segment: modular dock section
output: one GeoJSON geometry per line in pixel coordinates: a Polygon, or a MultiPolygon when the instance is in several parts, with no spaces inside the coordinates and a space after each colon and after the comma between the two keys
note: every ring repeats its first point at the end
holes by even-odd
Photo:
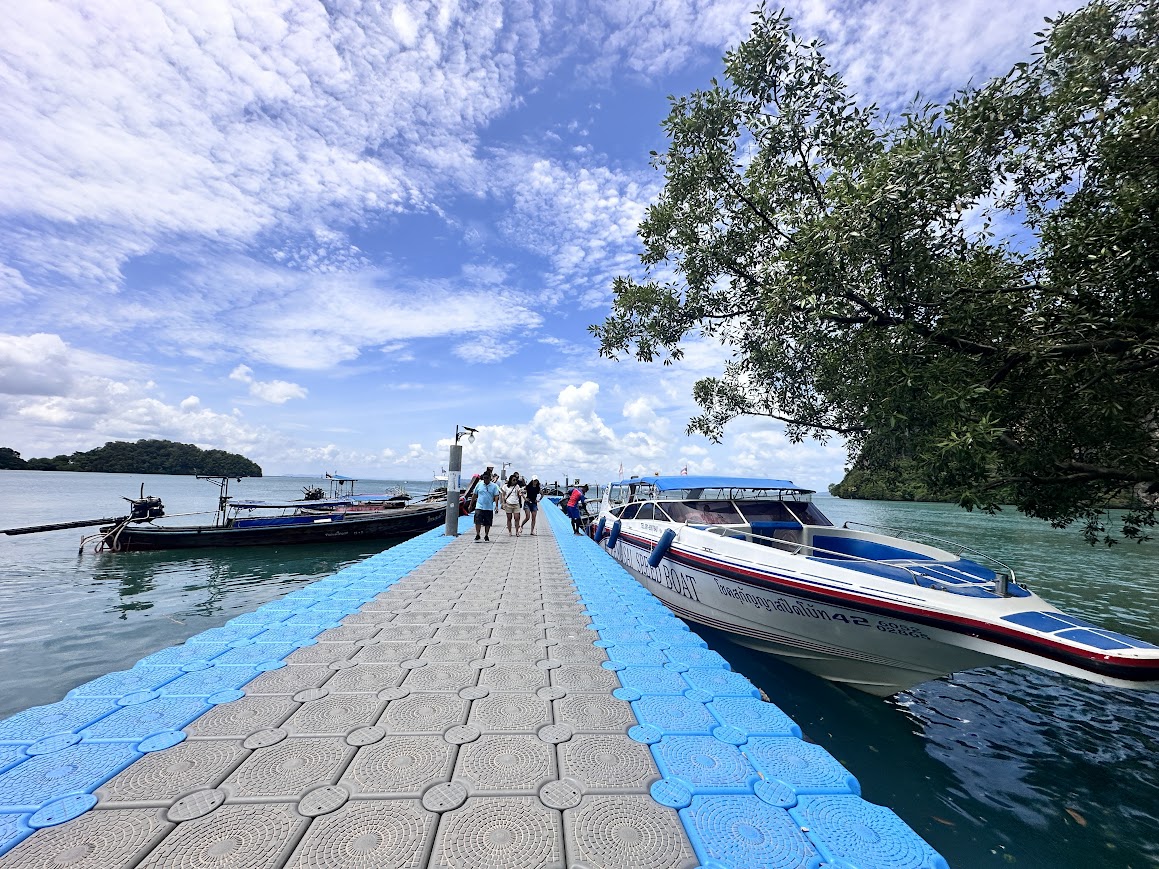
{"type": "Polygon", "coordinates": [[[497,527],[491,543],[475,543],[466,518],[458,539],[434,530],[117,672],[77,687],[58,703],[26,710],[0,723],[0,867],[239,867],[529,867],[860,869],[946,869],[945,861],[888,809],[863,801],[855,778],[820,747],[802,740],[800,729],[586,537],[573,536],[562,513],[544,504],[538,536],[513,538],[497,527]]]}

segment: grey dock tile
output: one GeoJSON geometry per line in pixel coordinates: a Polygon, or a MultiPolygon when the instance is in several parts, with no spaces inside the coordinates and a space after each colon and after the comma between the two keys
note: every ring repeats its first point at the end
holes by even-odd
{"type": "Polygon", "coordinates": [[[462,807],[441,816],[429,864],[432,869],[460,869],[465,866],[474,869],[562,869],[564,858],[562,843],[562,820],[559,812],[546,808],[535,797],[509,798],[470,798],[462,807]]]}
{"type": "Polygon", "coordinates": [[[344,693],[331,695],[304,704],[280,726],[296,735],[345,735],[351,730],[376,724],[386,704],[374,694],[364,693],[344,693]]]}
{"type": "Polygon", "coordinates": [[[342,738],[291,737],[269,747],[256,750],[232,773],[222,782],[221,787],[231,798],[269,797],[296,800],[308,791],[321,784],[331,784],[337,779],[355,750],[342,738]]]}
{"type": "Polygon", "coordinates": [[[323,866],[338,869],[361,869],[368,867],[387,869],[420,869],[426,865],[438,818],[436,814],[423,808],[419,801],[406,799],[368,800],[352,799],[335,812],[315,818],[286,864],[286,869],[318,869],[323,866]]]}
{"type": "Polygon", "coordinates": [[[187,741],[168,749],[148,754],[130,766],[94,792],[98,799],[98,808],[112,808],[114,803],[159,801],[170,803],[185,793],[206,788],[213,788],[251,752],[235,739],[187,741]]]}
{"type": "Polygon", "coordinates": [[[332,678],[324,686],[333,693],[349,692],[354,693],[376,693],[384,688],[397,686],[403,679],[404,675],[410,671],[405,671],[395,663],[387,663],[367,662],[358,660],[356,666],[341,670],[333,674],[332,678]]]}
{"type": "Polygon", "coordinates": [[[243,739],[251,733],[258,730],[277,727],[301,705],[287,695],[259,695],[244,697],[238,700],[216,706],[186,727],[185,732],[190,737],[231,738],[243,739]]]}
{"type": "Polygon", "coordinates": [[[486,734],[477,740],[460,747],[454,774],[454,779],[465,783],[472,793],[520,791],[535,794],[545,782],[557,778],[554,748],[535,736],[486,734]]]}
{"type": "Polygon", "coordinates": [[[603,869],[692,869],[699,864],[685,836],[675,811],[659,805],[646,795],[596,795],[585,797],[579,806],[563,811],[563,824],[568,864],[574,866],[597,866],[603,869]]]}
{"type": "Polygon", "coordinates": [[[114,869],[133,866],[173,825],[165,820],[163,809],[117,809],[93,809],[65,825],[41,829],[0,858],[0,867],[7,869],[64,869],[114,869]]]}
{"type": "Polygon", "coordinates": [[[470,703],[451,693],[416,692],[389,703],[378,724],[393,733],[442,733],[450,727],[465,723],[470,703]]]}
{"type": "Polygon", "coordinates": [[[457,749],[440,735],[396,735],[392,734],[373,744],[360,748],[339,782],[356,797],[381,796],[414,796],[417,800],[430,785],[449,780],[457,749]]]}
{"type": "Polygon", "coordinates": [[[293,694],[310,687],[320,687],[335,675],[335,671],[323,664],[300,664],[264,672],[245,686],[246,695],[271,694],[293,694]]]}
{"type": "Polygon", "coordinates": [[[657,770],[647,746],[629,739],[626,735],[612,734],[586,734],[574,736],[558,746],[560,775],[583,783],[585,792],[605,790],[622,791],[635,790],[644,794],[650,785],[661,778],[657,770]]]}
{"type": "Polygon", "coordinates": [[[180,824],[162,840],[139,865],[141,869],[192,869],[211,866],[255,869],[282,865],[283,856],[309,821],[299,815],[291,804],[223,805],[207,815],[180,824]]]}

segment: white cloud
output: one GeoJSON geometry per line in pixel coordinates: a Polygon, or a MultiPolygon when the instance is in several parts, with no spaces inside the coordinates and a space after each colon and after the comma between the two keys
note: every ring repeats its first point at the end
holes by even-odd
{"type": "Polygon", "coordinates": [[[607,302],[613,277],[635,269],[639,247],[635,234],[649,204],[658,194],[660,179],[651,170],[628,171],[576,162],[563,163],[531,154],[510,152],[497,167],[495,178],[500,192],[509,191],[514,206],[501,226],[507,238],[525,247],[548,255],[552,266],[545,280],[546,299],[555,303],[563,300],[586,308],[607,302]]]}
{"type": "Polygon", "coordinates": [[[261,381],[254,379],[252,369],[244,365],[238,365],[229,375],[229,379],[238,381],[248,384],[250,395],[264,401],[274,404],[283,404],[292,399],[304,399],[309,391],[297,384],[281,380],[261,381]]]}
{"type": "Polygon", "coordinates": [[[245,365],[239,365],[228,375],[229,379],[239,381],[245,383],[249,383],[253,382],[252,369],[245,365]]]}
{"type": "MultiPolygon", "coordinates": [[[[20,215],[54,228],[89,227],[93,244],[108,251],[105,269],[124,260],[126,245],[107,248],[101,239],[129,235],[150,246],[171,235],[246,241],[271,228],[334,216],[425,207],[436,187],[470,154],[477,129],[511,105],[520,49],[538,42],[537,25],[519,6],[484,0],[453,7],[430,4],[398,4],[388,11],[361,4],[356,9],[287,0],[266,0],[196,9],[177,2],[112,0],[101,4],[19,2],[0,7],[0,30],[6,34],[0,69],[7,86],[0,107],[0,163],[6,180],[0,192],[0,215],[20,215]]],[[[26,265],[59,273],[70,266],[43,260],[26,265]]],[[[31,241],[16,252],[26,261],[38,253],[31,241]]]]}
{"type": "Polygon", "coordinates": [[[27,336],[0,335],[0,393],[20,395],[59,395],[66,391],[73,383],[73,374],[70,369],[67,346],[58,335],[39,333],[27,336]]]}
{"type": "Polygon", "coordinates": [[[264,401],[274,404],[283,404],[292,399],[302,399],[306,397],[308,392],[305,388],[297,384],[279,380],[255,382],[250,385],[250,394],[264,401]]]}
{"type": "Polygon", "coordinates": [[[470,363],[495,364],[512,355],[519,349],[517,344],[513,341],[503,339],[496,335],[481,331],[481,327],[476,324],[476,331],[465,340],[455,346],[453,352],[458,358],[470,363]]]}

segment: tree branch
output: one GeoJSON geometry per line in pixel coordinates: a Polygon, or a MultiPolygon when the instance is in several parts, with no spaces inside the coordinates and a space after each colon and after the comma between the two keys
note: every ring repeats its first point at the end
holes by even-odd
{"type": "Polygon", "coordinates": [[[846,434],[863,433],[871,430],[867,427],[858,426],[845,428],[813,422],[809,422],[790,418],[769,412],[755,411],[746,411],[741,415],[750,416],[756,416],[768,418],[783,422],[787,424],[830,431],[839,434],[846,434]]]}

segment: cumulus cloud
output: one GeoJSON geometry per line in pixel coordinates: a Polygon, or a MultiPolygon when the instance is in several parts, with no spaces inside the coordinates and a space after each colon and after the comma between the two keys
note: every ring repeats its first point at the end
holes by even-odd
{"type": "Polygon", "coordinates": [[[307,396],[308,390],[297,384],[281,380],[261,381],[254,379],[252,369],[244,365],[239,365],[229,374],[229,379],[238,381],[248,384],[250,395],[264,401],[274,404],[283,404],[292,399],[301,399],[307,396]]]}
{"type": "Polygon", "coordinates": [[[63,340],[57,335],[39,333],[27,336],[0,335],[0,393],[19,395],[58,395],[67,391],[73,381],[68,350],[63,340]]]}

